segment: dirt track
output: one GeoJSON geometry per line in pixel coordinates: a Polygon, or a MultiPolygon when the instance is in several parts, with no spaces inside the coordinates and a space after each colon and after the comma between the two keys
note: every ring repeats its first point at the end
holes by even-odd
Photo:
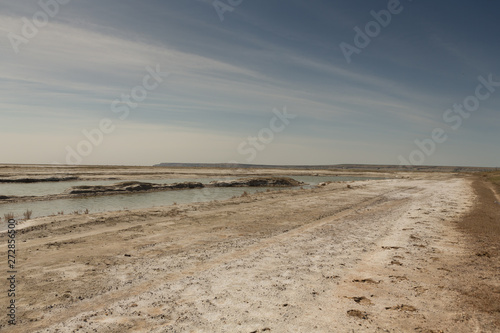
{"type": "MultiPolygon", "coordinates": [[[[412,179],[357,182],[349,189],[343,184],[332,184],[323,188],[259,194],[223,202],[186,205],[138,211],[77,216],[57,216],[34,221],[18,232],[19,264],[19,322],[16,327],[6,326],[6,315],[0,318],[0,330],[8,332],[259,332],[494,332],[499,324],[499,311],[492,305],[486,309],[479,308],[491,300],[475,302],[478,281],[489,286],[492,294],[499,294],[498,253],[489,248],[488,255],[477,256],[476,234],[467,234],[465,222],[479,205],[470,180],[440,174],[412,179]],[[471,264],[470,257],[485,261],[479,275],[475,262],[471,264]]],[[[6,304],[6,293],[1,293],[0,304],[6,304]]]]}

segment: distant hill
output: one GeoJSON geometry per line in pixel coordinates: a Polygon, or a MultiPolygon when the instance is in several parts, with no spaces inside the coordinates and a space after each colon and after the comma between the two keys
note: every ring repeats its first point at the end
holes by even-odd
{"type": "Polygon", "coordinates": [[[450,166],[411,166],[389,165],[354,164],[320,165],[272,165],[250,164],[213,163],[161,163],[153,166],[156,167],[187,168],[226,168],[257,169],[292,169],[315,170],[342,170],[365,171],[369,170],[374,171],[418,171],[451,172],[484,172],[497,170],[500,168],[476,167],[450,166]]]}
{"type": "MultiPolygon", "coordinates": [[[[277,169],[310,169],[319,168],[316,166],[295,166],[273,165],[244,164],[220,163],[161,163],[153,166],[156,167],[181,167],[204,168],[255,168],[270,169],[268,168],[277,169]]],[[[320,168],[327,168],[324,166],[320,168]]]]}

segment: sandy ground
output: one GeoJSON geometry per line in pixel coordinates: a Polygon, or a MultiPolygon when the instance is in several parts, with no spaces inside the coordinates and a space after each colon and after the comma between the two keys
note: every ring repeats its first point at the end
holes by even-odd
{"type": "MultiPolygon", "coordinates": [[[[6,315],[0,316],[0,330],[7,332],[426,332],[496,332],[500,326],[498,299],[500,284],[497,240],[482,229],[473,232],[480,196],[493,196],[470,179],[441,174],[434,174],[402,179],[353,182],[350,189],[344,184],[331,184],[323,188],[264,193],[225,201],[112,213],[43,218],[18,226],[18,326],[8,326],[6,315]],[[478,292],[483,292],[492,299],[477,298],[478,292]],[[484,238],[475,235],[484,232],[484,238]]],[[[485,219],[496,226],[497,205],[492,201],[485,219]]],[[[4,291],[0,296],[0,304],[7,304],[7,296],[4,291]]],[[[0,235],[0,243],[5,244],[7,239],[0,235]]],[[[8,288],[3,278],[2,291],[8,288]]],[[[1,256],[6,257],[4,245],[1,256]]]]}

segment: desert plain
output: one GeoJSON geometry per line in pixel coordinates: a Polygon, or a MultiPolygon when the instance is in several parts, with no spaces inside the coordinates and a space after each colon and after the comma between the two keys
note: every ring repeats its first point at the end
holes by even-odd
{"type": "Polygon", "coordinates": [[[175,168],[18,168],[3,169],[3,176],[32,177],[75,175],[84,179],[110,179],[129,180],[146,174],[150,178],[210,176],[228,174],[241,176],[278,175],[356,175],[379,176],[387,179],[329,183],[311,188],[295,187],[241,196],[222,201],[199,202],[116,212],[56,215],[18,222],[16,229],[16,325],[8,325],[7,233],[0,233],[0,287],[0,332],[392,332],[500,332],[500,188],[487,174],[456,172],[310,170],[175,168]]]}

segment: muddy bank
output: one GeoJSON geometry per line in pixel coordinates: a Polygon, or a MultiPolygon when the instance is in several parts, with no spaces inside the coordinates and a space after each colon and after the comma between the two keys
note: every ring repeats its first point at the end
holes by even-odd
{"type": "Polygon", "coordinates": [[[304,185],[305,183],[296,180],[288,177],[257,177],[255,178],[244,178],[236,180],[230,181],[214,181],[209,183],[206,187],[270,187],[288,187],[304,185]]]}
{"type": "Polygon", "coordinates": [[[476,179],[472,185],[477,198],[475,208],[461,220],[456,223],[457,228],[467,239],[469,252],[465,255],[457,259],[453,269],[456,275],[453,284],[454,288],[460,292],[460,301],[468,307],[468,313],[472,314],[478,320],[477,331],[486,332],[497,332],[500,326],[500,206],[496,203],[499,199],[499,194],[491,183],[481,179],[476,179]]]}
{"type": "Polygon", "coordinates": [[[63,195],[69,195],[73,197],[78,196],[92,196],[116,194],[122,194],[142,192],[161,191],[183,189],[204,188],[203,184],[199,182],[190,182],[167,184],[160,184],[132,181],[131,181],[129,182],[122,182],[110,185],[94,185],[74,186],[64,192],[63,195]]]}
{"type": "Polygon", "coordinates": [[[65,177],[57,177],[35,178],[0,178],[0,183],[29,183],[48,182],[56,182],[73,181],[80,180],[80,178],[76,176],[69,176],[65,177]]]}
{"type": "Polygon", "coordinates": [[[63,193],[69,195],[90,195],[117,194],[141,192],[187,189],[210,187],[286,187],[299,186],[305,183],[286,177],[256,177],[254,178],[242,178],[237,180],[227,181],[213,181],[208,184],[204,184],[200,182],[188,182],[168,184],[158,184],[133,181],[116,183],[111,185],[79,186],[72,187],[63,193]]]}

